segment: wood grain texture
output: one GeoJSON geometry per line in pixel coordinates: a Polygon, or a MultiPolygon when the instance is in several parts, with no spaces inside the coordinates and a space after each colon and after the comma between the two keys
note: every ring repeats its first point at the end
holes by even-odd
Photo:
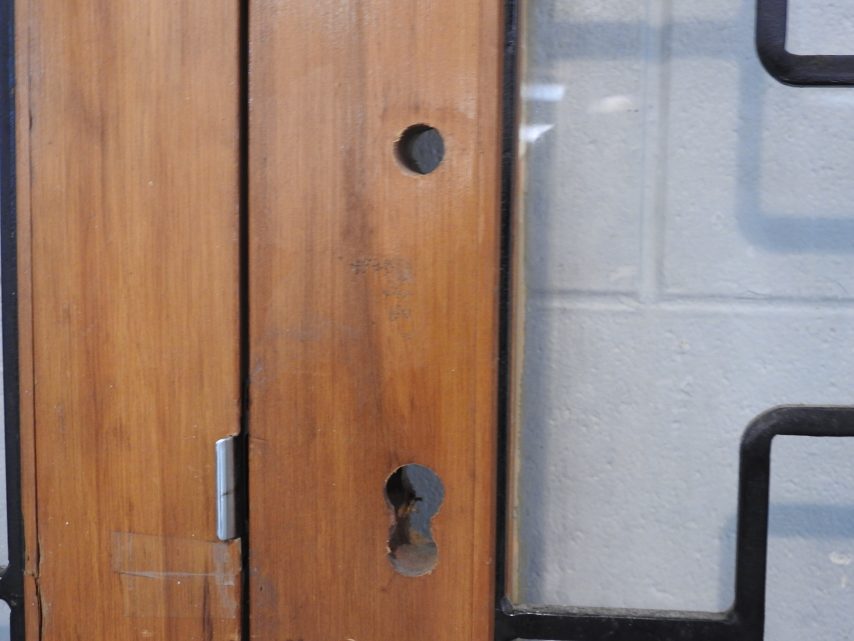
{"type": "Polygon", "coordinates": [[[501,4],[484,0],[413,2],[393,0],[254,0],[250,14],[250,421],[251,638],[314,641],[487,641],[492,627],[498,270],[501,4]],[[396,574],[385,555],[392,517],[383,492],[387,476],[407,462],[430,466],[445,483],[445,499],[432,525],[440,560],[432,574],[415,579],[396,574]],[[434,173],[422,177],[401,169],[392,150],[399,133],[416,122],[437,126],[445,138],[446,159],[434,173]]]}
{"type": "Polygon", "coordinates": [[[22,355],[30,349],[34,392],[29,420],[34,427],[35,487],[25,473],[26,496],[37,492],[36,567],[41,640],[91,639],[96,641],[237,639],[239,635],[239,545],[215,542],[213,441],[239,429],[238,133],[238,3],[226,0],[18,0],[18,58],[22,128],[20,202],[22,323],[22,355]]]}
{"type": "Polygon", "coordinates": [[[21,478],[21,502],[23,522],[25,559],[24,566],[24,603],[25,637],[28,641],[39,639],[41,615],[37,583],[38,556],[34,396],[32,265],[31,255],[32,223],[30,214],[29,105],[29,3],[24,1],[15,2],[15,39],[16,187],[17,281],[19,364],[19,438],[21,478]]]}

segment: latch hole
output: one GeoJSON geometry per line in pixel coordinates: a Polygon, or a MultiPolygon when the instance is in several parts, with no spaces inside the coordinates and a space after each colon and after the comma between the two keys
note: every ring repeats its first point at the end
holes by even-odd
{"type": "Polygon", "coordinates": [[[413,577],[421,576],[429,573],[435,568],[438,561],[438,550],[431,531],[431,521],[435,517],[444,498],[444,486],[438,475],[427,467],[416,464],[408,464],[396,469],[387,480],[385,488],[386,499],[392,510],[394,520],[390,530],[388,544],[388,558],[395,570],[403,575],[413,577]]]}
{"type": "Polygon", "coordinates": [[[445,150],[443,137],[437,129],[425,124],[417,124],[409,127],[403,131],[395,146],[395,150],[398,161],[407,169],[418,174],[428,174],[434,171],[440,164],[444,158],[445,150]]]}

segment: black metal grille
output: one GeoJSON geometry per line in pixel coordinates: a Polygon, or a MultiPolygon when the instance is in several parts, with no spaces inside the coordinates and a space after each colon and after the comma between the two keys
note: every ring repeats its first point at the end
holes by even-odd
{"type": "Polygon", "coordinates": [[[728,611],[720,613],[701,613],[646,610],[596,609],[581,608],[518,610],[504,596],[498,601],[496,619],[496,639],[504,641],[517,638],[583,641],[762,641],[764,634],[765,601],[771,450],[772,439],[777,436],[854,437],[854,408],[790,406],[772,409],[758,416],[746,430],[741,442],[740,459],[735,588],[735,602],[728,611]]]}
{"type": "Polygon", "coordinates": [[[783,83],[798,86],[854,86],[854,55],[802,55],[790,53],[786,48],[786,40],[788,17],[788,0],[757,0],[756,46],[759,57],[765,68],[773,77],[783,83]]]}

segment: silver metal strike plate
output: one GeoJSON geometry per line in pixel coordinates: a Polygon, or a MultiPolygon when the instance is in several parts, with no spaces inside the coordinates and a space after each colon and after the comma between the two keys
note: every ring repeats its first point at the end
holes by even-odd
{"type": "Polygon", "coordinates": [[[237,538],[236,461],[236,437],[232,436],[220,439],[215,443],[216,461],[216,499],[217,521],[217,535],[220,540],[225,541],[237,538]]]}

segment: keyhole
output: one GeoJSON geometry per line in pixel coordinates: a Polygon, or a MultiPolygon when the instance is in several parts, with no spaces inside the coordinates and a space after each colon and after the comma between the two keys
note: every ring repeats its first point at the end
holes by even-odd
{"type": "Polygon", "coordinates": [[[444,487],[438,475],[427,467],[416,464],[410,464],[397,468],[387,480],[385,490],[386,498],[393,512],[393,523],[390,530],[388,545],[388,557],[395,570],[405,576],[418,577],[429,573],[435,568],[438,561],[438,550],[431,531],[431,522],[438,511],[444,497],[444,487]]]}

